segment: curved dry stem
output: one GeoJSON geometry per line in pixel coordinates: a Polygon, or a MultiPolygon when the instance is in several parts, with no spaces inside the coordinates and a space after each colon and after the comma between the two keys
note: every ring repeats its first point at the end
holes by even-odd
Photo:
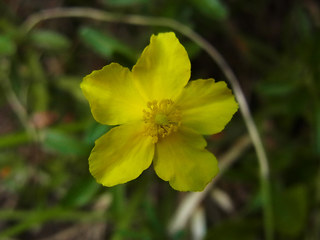
{"type": "Polygon", "coordinates": [[[87,18],[101,21],[112,22],[119,22],[133,25],[154,26],[161,26],[170,28],[188,37],[208,53],[220,68],[231,85],[240,107],[240,109],[256,152],[259,161],[261,182],[262,194],[264,201],[264,210],[266,234],[266,239],[273,239],[273,234],[272,213],[269,186],[269,169],[267,157],[258,131],[253,119],[246,100],[237,78],[232,70],[220,53],[206,40],[190,28],[172,19],[157,17],[147,17],[136,15],[121,15],[94,9],[90,8],[58,8],[52,9],[44,10],[29,17],[22,26],[24,31],[27,33],[40,22],[46,20],[50,19],[70,17],[83,18],[87,18]]]}

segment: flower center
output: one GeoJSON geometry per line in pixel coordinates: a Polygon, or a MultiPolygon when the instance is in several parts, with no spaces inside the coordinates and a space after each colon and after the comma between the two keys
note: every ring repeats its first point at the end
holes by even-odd
{"type": "Polygon", "coordinates": [[[153,142],[156,143],[161,139],[169,135],[173,132],[177,131],[179,126],[181,125],[181,113],[179,109],[175,106],[173,100],[165,99],[158,102],[155,100],[147,103],[147,109],[142,110],[144,114],[143,119],[145,123],[145,134],[152,137],[153,142]]]}

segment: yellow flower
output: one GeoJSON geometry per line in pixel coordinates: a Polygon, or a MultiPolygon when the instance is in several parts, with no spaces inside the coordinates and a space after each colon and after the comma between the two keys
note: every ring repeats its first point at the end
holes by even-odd
{"type": "Polygon", "coordinates": [[[89,158],[89,166],[91,174],[95,177],[98,182],[106,186],[112,186],[130,181],[136,178],[153,163],[155,171],[160,178],[169,182],[174,189],[182,191],[201,191],[219,171],[217,161],[213,154],[206,150],[206,141],[201,134],[208,135],[220,132],[231,119],[238,107],[232,94],[225,82],[216,82],[212,79],[201,79],[189,82],[191,65],[186,51],[173,32],[152,35],[149,45],[144,50],[132,71],[116,63],[112,63],[86,76],[81,84],[82,91],[89,102],[94,119],[102,124],[113,125],[118,125],[97,140],[89,158]]]}

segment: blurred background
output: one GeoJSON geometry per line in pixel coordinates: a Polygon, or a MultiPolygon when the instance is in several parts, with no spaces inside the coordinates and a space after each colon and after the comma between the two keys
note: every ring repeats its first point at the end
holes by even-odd
{"type": "MultiPolygon", "coordinates": [[[[43,240],[86,239],[90,240],[111,239],[189,239],[244,240],[265,239],[265,232],[258,162],[254,149],[247,140],[247,130],[239,111],[221,134],[207,137],[209,149],[222,161],[230,151],[238,150],[233,162],[207,192],[200,194],[202,200],[192,205],[190,215],[178,218],[179,213],[187,212],[189,206],[185,201],[199,195],[174,191],[167,183],[158,178],[151,167],[134,181],[108,189],[97,184],[89,172],[87,159],[96,139],[112,127],[97,124],[93,119],[87,102],[78,86],[85,75],[114,61],[132,68],[144,47],[148,45],[151,34],[173,30],[165,27],[135,26],[119,23],[108,23],[85,18],[64,18],[42,21],[27,33],[24,23],[32,15],[44,9],[63,7],[89,7],[116,13],[141,15],[174,19],[192,28],[217,48],[236,73],[250,106],[269,158],[272,207],[273,217],[267,220],[274,226],[274,239],[285,240],[303,239],[310,240],[320,239],[320,81],[320,3],[315,0],[258,0],[254,1],[240,0],[58,0],[0,0],[0,239],[43,240]]],[[[188,51],[192,64],[192,79],[213,77],[218,81],[227,79],[212,59],[191,40],[177,33],[178,38],[188,51]]]]}

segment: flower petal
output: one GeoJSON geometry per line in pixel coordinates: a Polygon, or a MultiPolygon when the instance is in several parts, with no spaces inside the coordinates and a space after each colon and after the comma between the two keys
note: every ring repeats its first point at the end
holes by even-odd
{"type": "Polygon", "coordinates": [[[181,131],[171,134],[157,143],[156,148],[156,152],[154,162],[154,168],[158,176],[164,180],[169,182],[174,189],[181,191],[202,191],[204,188],[218,172],[218,168],[217,161],[213,154],[205,149],[206,143],[205,139],[202,136],[190,129],[185,128],[181,128],[181,131]]]}
{"type": "Polygon", "coordinates": [[[133,82],[132,74],[128,68],[125,68],[116,63],[112,63],[104,67],[100,70],[94,71],[90,74],[86,76],[81,84],[81,88],[90,105],[93,116],[99,122],[103,124],[114,125],[126,123],[130,121],[136,120],[142,117],[144,102],[133,82]]]}
{"type": "Polygon", "coordinates": [[[179,95],[183,88],[187,83],[190,77],[191,69],[190,61],[187,53],[183,46],[180,43],[173,32],[161,33],[156,36],[152,35],[149,45],[144,50],[141,56],[132,70],[135,80],[140,90],[148,100],[175,99],[175,97],[179,95]]]}
{"type": "Polygon", "coordinates": [[[219,82],[215,83],[213,79],[204,80],[200,79],[201,80],[191,81],[187,86],[179,97],[176,103],[180,106],[182,113],[182,124],[193,129],[202,134],[212,134],[217,133],[223,130],[225,126],[231,119],[233,115],[237,110],[238,106],[231,91],[228,88],[225,82],[219,82]]]}
{"type": "Polygon", "coordinates": [[[135,123],[133,124],[126,124],[114,128],[97,140],[89,158],[89,167],[91,174],[95,177],[97,181],[105,186],[112,186],[130,181],[138,177],[144,170],[150,166],[154,153],[154,145],[149,137],[144,136],[142,132],[143,130],[143,123],[135,123]]]}

